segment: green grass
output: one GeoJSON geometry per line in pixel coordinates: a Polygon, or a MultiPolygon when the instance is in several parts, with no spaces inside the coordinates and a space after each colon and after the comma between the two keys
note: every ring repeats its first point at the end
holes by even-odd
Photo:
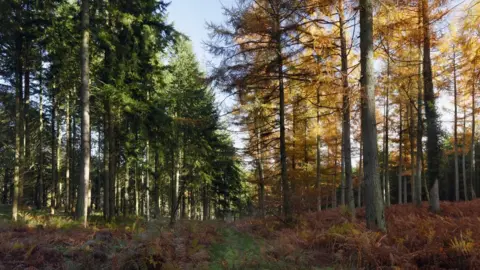
{"type": "Polygon", "coordinates": [[[230,228],[227,228],[222,230],[223,241],[212,246],[210,250],[213,262],[211,264],[210,269],[214,270],[219,269],[259,269],[257,263],[261,262],[263,259],[261,255],[260,243],[252,237],[248,235],[240,233],[230,228]]]}

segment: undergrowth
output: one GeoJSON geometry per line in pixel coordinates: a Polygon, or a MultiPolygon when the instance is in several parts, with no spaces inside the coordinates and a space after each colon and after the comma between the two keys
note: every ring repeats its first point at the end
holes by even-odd
{"type": "Polygon", "coordinates": [[[388,234],[367,230],[365,226],[365,209],[358,209],[357,214],[354,221],[350,220],[346,212],[337,209],[305,214],[298,216],[294,228],[288,228],[276,218],[244,220],[236,225],[239,230],[267,239],[274,245],[269,255],[281,258],[294,257],[294,261],[309,260],[309,263],[319,265],[333,265],[344,269],[359,268],[373,269],[378,268],[402,268],[413,269],[417,268],[442,269],[480,269],[480,200],[474,201],[454,203],[446,202],[441,203],[442,211],[441,215],[435,215],[429,212],[426,203],[419,208],[413,205],[397,205],[389,207],[386,211],[388,234]],[[301,258],[299,250],[310,254],[306,257],[301,258]]]}
{"type": "Polygon", "coordinates": [[[106,223],[100,216],[92,216],[89,228],[85,229],[76,221],[65,215],[52,216],[41,212],[22,212],[21,221],[15,223],[0,221],[0,269],[120,269],[325,269],[329,266],[340,269],[480,269],[480,199],[469,202],[451,203],[443,201],[441,215],[430,214],[426,204],[419,208],[412,205],[395,205],[386,210],[388,234],[367,230],[364,223],[365,214],[364,209],[358,209],[354,220],[350,219],[347,211],[337,209],[298,215],[294,224],[288,227],[277,217],[262,219],[245,219],[231,225],[220,222],[181,221],[173,229],[168,224],[168,220],[147,221],[137,217],[121,217],[106,223]]]}

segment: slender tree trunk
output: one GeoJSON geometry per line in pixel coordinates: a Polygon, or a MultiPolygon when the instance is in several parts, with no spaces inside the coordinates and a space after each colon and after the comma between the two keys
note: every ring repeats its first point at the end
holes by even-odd
{"type": "Polygon", "coordinates": [[[472,199],[475,199],[476,197],[474,186],[475,184],[475,123],[476,106],[475,102],[476,102],[475,98],[476,92],[475,94],[476,79],[475,68],[474,66],[472,80],[473,80],[472,87],[472,92],[471,96],[472,100],[472,132],[471,141],[470,148],[471,146],[470,157],[470,183],[471,195],[472,199]]]}
{"type": "Polygon", "coordinates": [[[21,116],[21,108],[22,110],[21,102],[22,90],[23,86],[22,79],[22,70],[23,66],[22,61],[22,37],[19,33],[16,39],[15,49],[16,53],[16,61],[15,78],[16,84],[15,107],[15,156],[14,175],[14,179],[13,183],[14,187],[13,197],[12,216],[13,221],[17,221],[18,217],[19,202],[20,188],[22,186],[23,178],[22,156],[21,141],[21,131],[23,128],[21,116]]]}
{"type": "Polygon", "coordinates": [[[209,200],[208,187],[206,182],[204,181],[202,189],[203,189],[203,194],[202,198],[203,202],[203,219],[204,221],[209,219],[210,214],[209,211],[209,200]]]}
{"type": "Polygon", "coordinates": [[[151,220],[150,219],[150,173],[150,140],[148,137],[146,144],[146,161],[145,159],[146,165],[146,174],[145,178],[146,184],[146,211],[147,221],[151,220]]]}
{"type": "Polygon", "coordinates": [[[321,191],[321,142],[320,131],[321,127],[320,118],[320,89],[317,89],[317,94],[316,92],[317,98],[316,119],[317,123],[316,138],[316,174],[315,189],[317,194],[316,199],[316,207],[318,211],[321,211],[322,200],[321,191]]]}
{"type": "Polygon", "coordinates": [[[37,191],[38,197],[37,208],[39,209],[43,208],[44,204],[43,197],[44,197],[43,190],[44,192],[44,187],[43,174],[44,168],[43,145],[43,132],[44,128],[43,117],[43,93],[42,74],[40,70],[40,79],[39,86],[40,90],[39,97],[39,123],[40,121],[39,128],[39,148],[38,152],[39,156],[38,173],[38,193],[37,191]]]}
{"type": "MultiPolygon", "coordinates": [[[[408,108],[410,113],[408,118],[409,120],[409,133],[410,155],[410,168],[411,172],[410,179],[410,183],[412,198],[412,202],[415,203],[416,201],[416,197],[417,195],[415,187],[416,172],[415,163],[415,122],[414,105],[412,101],[411,101],[408,108]]],[[[406,188],[404,192],[407,192],[406,188]]]]}
{"type": "Polygon", "coordinates": [[[366,218],[367,227],[371,229],[378,229],[386,232],[384,210],[384,203],[382,198],[380,182],[378,173],[377,140],[375,105],[375,86],[373,56],[373,5],[372,0],[360,0],[360,34],[361,66],[362,106],[362,115],[361,120],[364,157],[363,161],[364,167],[366,218]]]}
{"type": "MultiPolygon", "coordinates": [[[[8,202],[9,197],[9,193],[10,179],[11,175],[9,175],[9,168],[5,168],[4,173],[3,187],[2,198],[2,204],[7,205],[5,204],[9,204],[9,200],[8,202]]],[[[10,192],[11,194],[11,191],[10,192]]]]}
{"type": "Polygon", "coordinates": [[[23,123],[23,153],[24,159],[23,163],[24,169],[24,174],[22,182],[20,182],[19,192],[19,196],[20,204],[23,204],[24,198],[24,183],[30,183],[31,159],[31,151],[30,132],[29,121],[30,99],[30,77],[29,62],[29,58],[28,53],[30,49],[27,41],[26,49],[25,64],[26,68],[24,74],[24,88],[23,111],[23,117],[22,115],[23,123]]]}
{"type": "Polygon", "coordinates": [[[351,216],[355,218],[355,205],[353,188],[352,169],[351,153],[350,110],[350,91],[348,79],[348,62],[347,47],[345,35],[345,28],[343,0],[339,1],[339,20],[341,51],[341,68],[342,74],[343,96],[342,104],[343,104],[342,112],[343,122],[342,120],[343,151],[345,170],[346,200],[351,216]]]}
{"type": "Polygon", "coordinates": [[[129,215],[130,211],[129,197],[130,187],[130,161],[128,156],[126,153],[125,168],[125,179],[124,198],[124,207],[123,212],[124,216],[125,216],[129,215]]]}
{"type": "Polygon", "coordinates": [[[90,167],[90,136],[91,138],[90,129],[90,112],[89,99],[90,95],[89,90],[89,41],[90,37],[89,32],[89,0],[82,0],[81,24],[82,28],[81,59],[81,105],[82,109],[81,128],[81,147],[82,151],[80,179],[79,186],[78,211],[79,209],[78,217],[83,220],[84,227],[87,227],[88,203],[87,193],[89,189],[90,167]]]}
{"type": "MultiPolygon", "coordinates": [[[[334,162],[333,172],[332,187],[332,208],[336,208],[337,206],[337,176],[338,156],[338,148],[339,144],[338,143],[338,139],[335,139],[335,143],[334,162]]],[[[340,147],[341,148],[342,148],[341,144],[340,147]]]]}
{"type": "Polygon", "coordinates": [[[292,221],[291,199],[290,184],[287,173],[286,147],[285,128],[285,104],[284,81],[284,71],[283,54],[281,30],[281,21],[280,14],[276,13],[275,16],[275,20],[274,39],[276,43],[276,50],[278,77],[279,103],[279,113],[280,135],[280,156],[281,174],[281,178],[283,198],[283,214],[285,219],[288,223],[292,221]]]}
{"type": "Polygon", "coordinates": [[[103,192],[104,197],[103,202],[104,217],[107,221],[111,221],[110,200],[110,170],[109,172],[110,166],[110,144],[109,140],[111,139],[108,134],[110,117],[109,110],[110,112],[109,102],[105,100],[104,107],[105,111],[103,119],[103,129],[104,133],[103,140],[104,141],[103,146],[103,159],[104,171],[103,180],[104,186],[103,185],[104,194],[103,192]]]}
{"type": "Polygon", "coordinates": [[[65,157],[66,157],[65,180],[65,191],[66,199],[65,208],[65,212],[69,213],[71,209],[70,185],[70,180],[71,154],[71,130],[70,123],[71,125],[70,118],[70,108],[71,104],[70,99],[70,93],[67,93],[66,102],[66,152],[65,157]]]}
{"type": "MultiPolygon", "coordinates": [[[[386,95],[385,108],[384,139],[384,158],[383,179],[382,184],[384,197],[386,206],[390,206],[390,192],[387,186],[390,180],[389,173],[389,105],[390,71],[390,58],[388,54],[387,59],[387,76],[386,95]]],[[[389,47],[387,42],[387,51],[389,54],[389,47]]]]}
{"type": "Polygon", "coordinates": [[[359,181],[358,186],[357,203],[357,207],[362,207],[362,196],[363,178],[364,173],[363,170],[363,146],[361,142],[360,144],[360,148],[359,167],[358,179],[359,181]]]}
{"type": "Polygon", "coordinates": [[[160,174],[160,163],[158,149],[155,149],[154,166],[154,187],[153,192],[154,208],[155,218],[158,218],[160,215],[159,193],[160,192],[159,188],[160,174]]]}
{"type": "MultiPolygon", "coordinates": [[[[423,143],[422,141],[423,135],[422,102],[422,91],[423,87],[422,82],[422,66],[420,63],[418,66],[418,78],[417,85],[418,89],[417,98],[417,131],[416,142],[417,146],[416,159],[416,176],[415,187],[417,195],[415,203],[419,208],[422,203],[422,189],[423,157],[423,143]]],[[[422,22],[421,10],[421,6],[419,4],[419,28],[422,22]]],[[[420,56],[422,50],[421,45],[421,41],[418,44],[418,49],[420,56]]]]}
{"type": "Polygon", "coordinates": [[[398,179],[398,183],[397,187],[398,189],[398,195],[397,199],[399,204],[402,204],[402,178],[403,162],[403,158],[402,145],[403,137],[402,114],[402,101],[400,101],[399,108],[399,155],[398,172],[398,176],[397,174],[398,179]]]}
{"type": "Polygon", "coordinates": [[[428,0],[422,0],[422,9],[424,41],[423,44],[424,48],[423,59],[423,71],[424,91],[425,111],[427,122],[427,169],[428,167],[427,175],[430,191],[430,207],[432,212],[437,213],[440,211],[439,195],[439,191],[438,187],[441,152],[439,141],[439,135],[440,131],[436,107],[436,103],[433,86],[432,75],[432,70],[430,52],[430,31],[429,8],[428,0]]]}
{"type": "Polygon", "coordinates": [[[109,205],[109,214],[112,218],[115,214],[116,188],[115,190],[116,185],[117,161],[116,157],[117,157],[116,145],[115,126],[115,122],[112,105],[109,100],[108,123],[108,131],[109,155],[109,195],[108,199],[109,205]]]}
{"type": "MultiPolygon", "coordinates": [[[[453,56],[453,75],[454,97],[454,146],[453,144],[454,152],[454,167],[455,173],[454,171],[455,177],[455,200],[458,201],[460,200],[459,172],[458,163],[458,142],[457,127],[458,125],[457,120],[458,122],[457,109],[458,104],[457,101],[457,89],[456,66],[456,54],[455,49],[454,47],[453,56]]],[[[464,188],[464,191],[468,190],[464,188]]]]}
{"type": "MultiPolygon", "coordinates": [[[[177,191],[176,170],[176,160],[175,149],[171,149],[171,174],[170,195],[170,224],[174,224],[176,219],[177,197],[177,191]]],[[[206,217],[206,207],[204,202],[204,221],[206,217]]],[[[204,196],[206,196],[205,194],[204,192],[204,196]]],[[[203,199],[206,200],[206,198],[203,199]]]]}
{"type": "Polygon", "coordinates": [[[77,118],[73,114],[72,121],[72,162],[73,166],[71,167],[72,179],[72,188],[71,192],[72,204],[72,208],[75,208],[75,213],[77,217],[78,215],[78,205],[79,187],[80,183],[78,174],[79,174],[79,171],[76,165],[77,163],[77,157],[75,147],[76,144],[77,146],[77,118]]]}
{"type": "Polygon", "coordinates": [[[259,196],[258,198],[259,202],[260,217],[263,218],[265,217],[265,186],[264,182],[263,163],[263,155],[261,143],[262,139],[261,136],[261,132],[258,125],[258,116],[259,118],[258,114],[255,118],[255,123],[256,143],[257,157],[256,164],[257,162],[258,180],[258,188],[259,196]]]}
{"type": "MultiPolygon", "coordinates": [[[[341,206],[345,205],[345,191],[346,187],[345,182],[345,165],[344,154],[344,150],[343,133],[341,137],[340,152],[340,166],[341,170],[340,177],[340,204],[341,206]]],[[[337,188],[335,185],[335,193],[337,188]]]]}
{"type": "MultiPolygon", "coordinates": [[[[135,155],[134,175],[134,187],[135,193],[134,191],[135,197],[135,215],[139,217],[140,211],[140,183],[139,176],[138,159],[138,155],[135,155]]],[[[135,149],[138,149],[138,126],[139,125],[135,124],[135,149]]]]}
{"type": "Polygon", "coordinates": [[[466,140],[466,107],[464,104],[464,110],[463,125],[462,154],[462,173],[464,192],[464,200],[467,201],[468,199],[468,192],[467,179],[466,160],[467,141],[466,140]]]}
{"type": "Polygon", "coordinates": [[[52,142],[51,140],[52,145],[51,149],[52,149],[51,153],[52,171],[52,189],[50,209],[52,215],[55,214],[55,210],[57,206],[57,200],[56,202],[58,190],[58,177],[57,148],[58,147],[56,137],[57,139],[57,132],[59,132],[56,127],[57,125],[57,107],[58,107],[56,95],[57,90],[54,83],[52,91],[53,92],[52,97],[52,106],[51,117],[52,119],[51,124],[52,142]]]}
{"type": "Polygon", "coordinates": [[[62,192],[61,171],[61,142],[62,138],[61,133],[61,117],[58,110],[58,104],[56,107],[57,111],[56,118],[56,141],[57,139],[56,146],[56,161],[54,161],[58,164],[56,166],[57,170],[56,175],[57,173],[57,179],[56,196],[55,203],[56,201],[55,209],[58,210],[61,206],[62,202],[61,200],[62,196],[62,192]]]}

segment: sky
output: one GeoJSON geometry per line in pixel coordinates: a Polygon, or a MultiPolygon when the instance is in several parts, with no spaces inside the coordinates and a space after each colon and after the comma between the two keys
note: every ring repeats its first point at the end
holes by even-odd
{"type": "MultiPolygon", "coordinates": [[[[224,20],[222,8],[224,6],[229,7],[233,5],[234,0],[171,0],[171,4],[167,9],[169,22],[173,23],[176,30],[188,36],[192,43],[193,48],[202,69],[208,72],[209,62],[215,62],[215,57],[207,52],[209,51],[205,48],[204,43],[209,40],[209,33],[206,27],[207,22],[217,23],[221,24],[224,20]]],[[[223,94],[215,90],[217,103],[219,104],[222,115],[227,114],[231,109],[235,102],[232,98],[228,98],[223,94]]],[[[244,146],[244,142],[245,134],[239,131],[237,127],[230,125],[227,128],[232,136],[235,148],[242,149],[244,146]]],[[[224,120],[227,121],[226,117],[224,120]]]]}
{"type": "Polygon", "coordinates": [[[176,29],[189,37],[192,42],[196,55],[202,66],[205,70],[208,61],[212,60],[212,56],[207,51],[204,47],[203,42],[208,40],[208,31],[205,26],[207,22],[219,23],[223,22],[223,18],[222,6],[231,6],[234,0],[171,0],[171,3],[167,10],[168,12],[168,18],[170,22],[173,22],[176,29]]]}

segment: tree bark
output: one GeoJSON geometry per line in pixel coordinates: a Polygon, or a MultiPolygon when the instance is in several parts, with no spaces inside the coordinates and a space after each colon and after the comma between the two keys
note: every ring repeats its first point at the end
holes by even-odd
{"type": "Polygon", "coordinates": [[[425,112],[427,123],[427,177],[430,190],[430,208],[432,212],[437,213],[440,211],[439,196],[438,185],[441,154],[439,139],[440,130],[438,120],[438,116],[436,108],[436,99],[434,93],[432,77],[432,70],[430,52],[430,31],[429,8],[428,0],[422,0],[423,35],[423,72],[424,90],[425,112]]]}
{"type": "Polygon", "coordinates": [[[52,144],[51,148],[52,176],[52,190],[50,207],[50,211],[53,216],[57,207],[57,203],[56,198],[57,200],[58,186],[58,179],[57,146],[58,148],[57,141],[57,133],[58,131],[56,127],[57,125],[57,107],[58,107],[56,94],[57,90],[55,84],[53,85],[52,94],[51,127],[52,138],[51,142],[52,144]]]}
{"type": "Polygon", "coordinates": [[[283,199],[283,215],[287,223],[292,222],[291,198],[290,185],[287,173],[286,148],[285,127],[285,104],[284,81],[284,70],[282,41],[281,24],[281,18],[277,11],[275,15],[275,21],[273,38],[276,43],[276,50],[278,78],[279,102],[279,108],[280,140],[280,154],[281,176],[283,199]]]}
{"type": "Polygon", "coordinates": [[[317,89],[317,93],[316,94],[317,98],[316,100],[317,104],[316,113],[317,128],[316,135],[316,179],[315,183],[316,197],[316,207],[318,211],[321,211],[322,200],[321,191],[321,140],[320,131],[321,127],[320,118],[320,89],[317,89]]]}
{"type": "Polygon", "coordinates": [[[471,198],[474,199],[476,198],[475,189],[474,190],[475,180],[475,124],[476,126],[475,119],[476,110],[475,101],[475,94],[476,79],[475,68],[474,66],[472,80],[473,80],[472,87],[471,101],[472,103],[472,133],[470,147],[471,147],[470,156],[470,180],[471,198]]]}
{"type": "MultiPolygon", "coordinates": [[[[409,123],[409,133],[410,155],[410,168],[411,172],[410,179],[410,183],[412,198],[412,200],[413,204],[416,200],[417,192],[416,194],[415,183],[416,175],[415,162],[415,121],[414,106],[413,101],[410,101],[409,106],[408,104],[409,111],[409,115],[408,119],[409,123]]],[[[405,189],[405,192],[407,192],[407,189],[405,189]]]]}
{"type": "Polygon", "coordinates": [[[398,195],[397,199],[399,204],[402,204],[402,178],[403,160],[402,143],[403,137],[402,114],[402,102],[400,99],[399,110],[399,153],[398,172],[398,176],[397,174],[398,179],[398,183],[397,187],[398,191],[398,195]]]}
{"type": "Polygon", "coordinates": [[[40,121],[39,128],[39,148],[38,152],[39,156],[38,170],[37,201],[37,209],[43,208],[44,204],[44,199],[43,201],[44,193],[43,195],[44,189],[44,184],[43,175],[44,167],[43,144],[43,132],[44,128],[43,117],[43,92],[42,75],[40,70],[40,76],[39,87],[40,91],[39,96],[39,123],[40,121]]]}
{"type": "Polygon", "coordinates": [[[89,29],[89,0],[82,0],[81,13],[82,40],[81,47],[81,106],[82,110],[81,127],[81,168],[79,186],[78,211],[79,210],[78,216],[83,222],[84,227],[87,227],[88,203],[87,193],[89,189],[90,167],[90,136],[91,138],[90,129],[90,112],[89,99],[90,95],[89,90],[89,42],[90,38],[89,29]]]}
{"type": "Polygon", "coordinates": [[[154,160],[155,158],[154,165],[154,183],[153,192],[154,208],[154,212],[155,218],[158,218],[160,215],[159,193],[160,191],[159,187],[160,175],[160,169],[159,150],[155,148],[155,155],[154,160]]]}
{"type": "Polygon", "coordinates": [[[352,169],[351,152],[350,109],[350,91],[348,79],[348,60],[346,38],[344,32],[345,28],[343,0],[339,1],[339,28],[340,32],[341,54],[342,87],[343,85],[342,115],[343,119],[342,124],[342,132],[344,165],[346,196],[346,203],[349,209],[351,217],[355,217],[355,205],[353,188],[352,169]]]}
{"type": "Polygon", "coordinates": [[[466,160],[467,141],[466,140],[466,105],[464,108],[463,126],[462,153],[462,173],[464,192],[464,200],[467,201],[468,199],[468,194],[467,189],[468,191],[467,180],[466,160]]]}
{"type": "Polygon", "coordinates": [[[364,175],[363,168],[363,146],[361,142],[360,144],[360,148],[359,167],[358,179],[359,181],[358,186],[357,203],[357,207],[362,207],[362,197],[363,179],[363,173],[364,175]]]}
{"type": "Polygon", "coordinates": [[[150,219],[150,172],[151,174],[150,167],[150,140],[148,137],[146,144],[146,156],[145,160],[146,164],[146,174],[145,178],[146,186],[146,200],[145,205],[146,203],[146,208],[145,212],[146,212],[147,221],[151,220],[150,219]]]}
{"type": "Polygon", "coordinates": [[[256,161],[258,176],[258,190],[259,193],[258,198],[259,209],[260,211],[259,216],[262,218],[266,217],[265,216],[265,186],[264,182],[263,163],[263,153],[261,143],[262,139],[261,136],[261,132],[258,123],[259,119],[257,119],[261,116],[257,115],[255,117],[255,128],[257,157],[256,161]]]}
{"type": "Polygon", "coordinates": [[[21,145],[21,132],[23,128],[21,116],[21,111],[22,107],[21,104],[23,83],[22,82],[22,70],[23,66],[22,59],[22,37],[19,33],[17,38],[16,36],[15,49],[16,57],[15,80],[16,84],[15,105],[15,154],[14,177],[13,185],[14,185],[13,199],[12,212],[12,217],[13,221],[17,221],[18,215],[19,203],[20,188],[22,184],[23,180],[22,152],[21,145]]]}
{"type": "Polygon", "coordinates": [[[70,178],[71,156],[71,129],[70,108],[71,104],[70,99],[70,93],[67,93],[66,102],[66,125],[65,123],[66,129],[66,151],[65,158],[66,156],[65,181],[66,200],[65,205],[65,212],[69,213],[71,210],[70,184],[70,178]]]}
{"type": "Polygon", "coordinates": [[[384,213],[384,204],[381,192],[380,182],[378,173],[377,140],[375,100],[375,88],[373,56],[373,5],[372,0],[360,0],[360,38],[361,60],[362,112],[361,118],[362,134],[364,157],[363,161],[364,165],[365,196],[366,210],[366,221],[368,229],[376,229],[386,231],[386,227],[384,213]]]}
{"type": "Polygon", "coordinates": [[[104,107],[105,111],[103,119],[103,127],[104,135],[103,142],[104,140],[103,147],[103,153],[104,177],[103,175],[104,181],[103,180],[104,185],[103,188],[104,192],[103,207],[104,213],[104,217],[107,221],[111,221],[110,200],[110,162],[109,164],[110,158],[110,144],[109,140],[110,138],[108,133],[109,129],[110,113],[109,114],[110,109],[109,102],[106,100],[104,103],[104,107]]]}
{"type": "MultiPolygon", "coordinates": [[[[418,78],[417,85],[418,89],[417,98],[417,127],[416,142],[417,146],[416,150],[416,176],[415,187],[417,196],[415,203],[419,208],[422,203],[422,189],[423,157],[423,144],[422,140],[423,136],[422,102],[422,66],[420,63],[418,66],[418,78]]],[[[419,27],[421,27],[422,20],[421,11],[421,5],[419,5],[419,12],[418,21],[419,27]]],[[[421,55],[421,40],[419,40],[418,47],[419,54],[421,55]]]]}
{"type": "Polygon", "coordinates": [[[56,158],[55,162],[57,163],[56,168],[57,170],[56,175],[57,185],[56,190],[55,209],[57,210],[61,207],[62,201],[61,202],[62,194],[61,169],[61,139],[62,141],[61,132],[61,117],[59,113],[58,103],[56,106],[57,113],[56,114],[56,141],[57,139],[56,146],[56,154],[55,156],[56,158]]]}
{"type": "MultiPolygon", "coordinates": [[[[457,130],[458,120],[457,109],[458,105],[457,100],[457,89],[456,66],[456,55],[455,48],[453,48],[453,75],[454,97],[454,143],[453,147],[454,151],[454,161],[455,189],[455,200],[458,201],[460,200],[459,172],[458,163],[458,139],[457,130]]],[[[464,188],[464,191],[468,190],[464,188]]]]}
{"type": "Polygon", "coordinates": [[[386,91],[385,114],[385,123],[384,128],[385,126],[384,135],[384,157],[383,180],[383,185],[382,185],[384,196],[386,206],[390,206],[390,187],[389,182],[390,184],[389,169],[389,110],[390,78],[390,62],[389,47],[387,42],[387,54],[388,52],[387,61],[387,80],[386,91]]]}

